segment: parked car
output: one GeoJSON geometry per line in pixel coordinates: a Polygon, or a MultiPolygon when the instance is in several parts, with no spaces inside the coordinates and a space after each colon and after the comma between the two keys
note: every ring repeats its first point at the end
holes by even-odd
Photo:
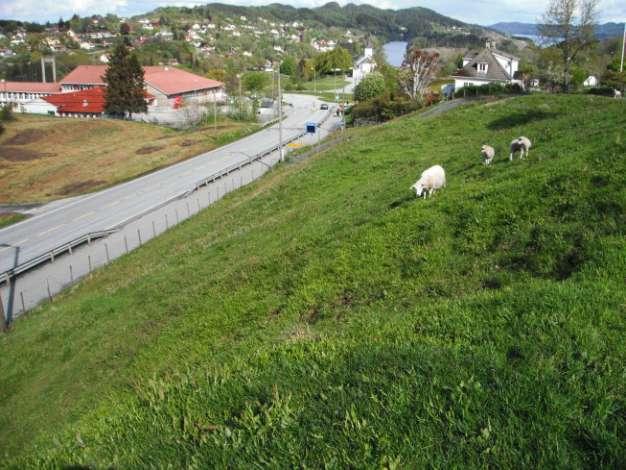
{"type": "Polygon", "coordinates": [[[327,110],[329,109],[329,105],[325,103],[323,103],[322,105],[321,103],[320,109],[323,110],[327,110]]]}

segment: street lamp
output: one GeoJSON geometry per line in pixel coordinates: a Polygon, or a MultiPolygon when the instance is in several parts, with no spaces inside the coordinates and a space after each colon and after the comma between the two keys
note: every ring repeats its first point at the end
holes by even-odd
{"type": "Polygon", "coordinates": [[[283,126],[282,119],[283,121],[282,102],[282,98],[281,77],[280,68],[281,64],[279,59],[278,64],[278,95],[279,127],[279,147],[278,145],[279,153],[279,161],[282,162],[284,161],[283,148],[283,126]]]}

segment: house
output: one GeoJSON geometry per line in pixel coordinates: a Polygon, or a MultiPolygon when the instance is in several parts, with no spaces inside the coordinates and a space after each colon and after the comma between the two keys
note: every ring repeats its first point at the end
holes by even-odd
{"type": "Polygon", "coordinates": [[[457,71],[453,77],[455,80],[455,89],[458,90],[466,86],[480,86],[493,83],[503,84],[516,83],[522,84],[522,82],[514,79],[514,75],[518,71],[519,65],[519,58],[496,49],[495,44],[492,40],[488,40],[485,49],[467,54],[463,59],[463,67],[457,71]]]}
{"type": "MultiPolygon", "coordinates": [[[[192,101],[197,103],[212,102],[223,102],[226,98],[224,83],[208,79],[180,69],[164,66],[145,66],[144,71],[144,78],[147,92],[154,96],[157,104],[161,106],[173,106],[176,100],[192,101]]],[[[103,77],[106,70],[106,65],[82,65],[77,67],[60,82],[62,92],[76,91],[90,88],[106,86],[103,77]]]]}
{"type": "Polygon", "coordinates": [[[597,77],[591,75],[583,82],[583,86],[589,88],[596,87],[599,85],[599,81],[597,77]]]}
{"type": "Polygon", "coordinates": [[[71,92],[50,95],[43,98],[55,111],[47,113],[64,117],[71,117],[94,118],[101,117],[104,112],[105,106],[105,89],[100,87],[71,92]]]}
{"type": "Polygon", "coordinates": [[[19,82],[5,81],[0,83],[0,105],[4,105],[11,104],[19,110],[23,112],[27,112],[28,104],[49,95],[56,94],[61,94],[58,83],[24,82],[19,82]]]}
{"type": "Polygon", "coordinates": [[[352,76],[354,87],[364,78],[369,74],[375,70],[376,66],[376,62],[373,56],[373,49],[370,45],[364,49],[364,55],[358,59],[353,68],[352,76]]]}

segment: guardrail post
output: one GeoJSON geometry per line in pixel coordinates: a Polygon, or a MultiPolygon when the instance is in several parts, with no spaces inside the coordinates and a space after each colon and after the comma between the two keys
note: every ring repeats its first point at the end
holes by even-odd
{"type": "Polygon", "coordinates": [[[20,295],[22,308],[22,313],[25,313],[25,303],[24,298],[23,291],[20,291],[20,295]]]}
{"type": "Polygon", "coordinates": [[[49,300],[50,301],[52,301],[52,297],[50,287],[49,280],[50,279],[46,278],[46,282],[47,292],[49,300]]]}
{"type": "Polygon", "coordinates": [[[73,269],[72,264],[69,264],[70,281],[72,283],[74,282],[73,269]]]}
{"type": "Polygon", "coordinates": [[[88,255],[88,265],[89,273],[91,273],[92,269],[92,264],[91,255],[88,255]]]}
{"type": "Polygon", "coordinates": [[[152,221],[152,225],[153,237],[156,237],[156,230],[155,223],[156,222],[152,221]]]}
{"type": "Polygon", "coordinates": [[[50,253],[50,259],[51,263],[53,263],[55,259],[54,254],[54,253],[52,250],[50,253]]]}
{"type": "Polygon", "coordinates": [[[71,256],[73,253],[73,249],[71,245],[68,247],[68,251],[71,256]]]}
{"type": "Polygon", "coordinates": [[[191,214],[190,211],[190,207],[188,201],[185,202],[188,215],[189,218],[191,214]]]}
{"type": "Polygon", "coordinates": [[[141,233],[139,228],[137,228],[138,239],[140,247],[142,244],[142,240],[141,233]]]}
{"type": "Polygon", "coordinates": [[[111,262],[110,261],[110,257],[108,244],[106,242],[105,244],[105,250],[107,263],[111,262]]]}
{"type": "Polygon", "coordinates": [[[201,206],[199,198],[196,198],[197,208],[198,206],[198,213],[201,209],[201,206]]]}
{"type": "Polygon", "coordinates": [[[128,246],[128,242],[127,237],[128,236],[124,235],[124,240],[125,250],[127,254],[129,250],[128,246]]]}
{"type": "Polygon", "coordinates": [[[169,229],[169,223],[167,214],[164,215],[164,216],[166,227],[166,229],[169,229]]]}
{"type": "Polygon", "coordinates": [[[179,214],[177,208],[175,208],[176,222],[178,225],[180,222],[179,214]]]}

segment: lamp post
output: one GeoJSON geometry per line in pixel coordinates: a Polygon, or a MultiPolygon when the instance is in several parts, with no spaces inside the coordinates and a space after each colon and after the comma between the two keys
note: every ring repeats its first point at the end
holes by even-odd
{"type": "Polygon", "coordinates": [[[626,23],[625,21],[624,27],[623,40],[622,51],[620,69],[620,73],[624,72],[623,71],[624,61],[625,50],[626,42],[626,23]]]}
{"type": "Polygon", "coordinates": [[[282,119],[283,121],[282,106],[282,90],[281,85],[280,60],[278,63],[278,82],[277,80],[278,88],[278,101],[279,123],[279,160],[281,163],[284,159],[283,150],[283,126],[282,119]]]}

